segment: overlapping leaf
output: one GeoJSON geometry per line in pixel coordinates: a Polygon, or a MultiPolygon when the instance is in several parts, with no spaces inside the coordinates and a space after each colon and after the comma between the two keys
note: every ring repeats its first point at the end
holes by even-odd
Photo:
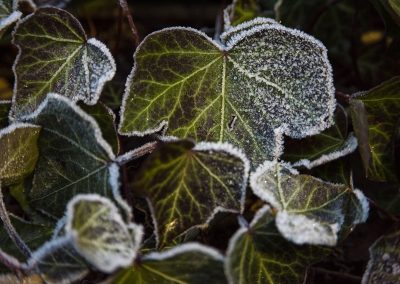
{"type": "Polygon", "coordinates": [[[187,243],[161,253],[152,253],[143,257],[140,262],[136,263],[132,267],[122,271],[113,279],[112,283],[117,284],[123,284],[134,283],[147,284],[158,283],[162,284],[177,283],[184,284],[227,283],[224,273],[223,264],[223,256],[213,249],[209,248],[205,246],[193,243],[187,243]]]}
{"type": "Polygon", "coordinates": [[[372,180],[379,181],[394,181],[399,179],[395,172],[394,138],[397,125],[400,120],[400,77],[396,77],[374,88],[363,95],[355,96],[355,99],[352,103],[352,118],[355,132],[360,143],[360,152],[362,156],[367,177],[372,180]]]}
{"type": "Polygon", "coordinates": [[[260,9],[259,5],[258,0],[234,0],[232,4],[227,7],[224,11],[224,29],[226,30],[233,26],[235,26],[244,22],[254,19],[258,14],[260,9]]]}
{"type": "Polygon", "coordinates": [[[18,8],[18,0],[0,0],[0,37],[3,35],[4,29],[8,27],[10,25],[18,20],[22,16],[21,12],[17,10],[18,8]]]}
{"type": "Polygon", "coordinates": [[[125,134],[140,135],[157,131],[168,124],[168,133],[180,137],[190,137],[198,141],[204,140],[211,141],[229,142],[242,148],[255,164],[279,154],[275,152],[277,135],[281,138],[282,132],[292,137],[299,138],[320,132],[331,124],[335,105],[331,69],[323,45],[315,39],[300,32],[288,29],[278,24],[269,24],[253,25],[247,21],[243,30],[222,46],[212,41],[204,34],[194,30],[185,28],[169,28],[152,34],[145,39],[135,53],[135,67],[128,81],[123,105],[120,132],[125,134]],[[281,132],[277,133],[273,130],[280,127],[281,132]]]}
{"type": "Polygon", "coordinates": [[[108,50],[104,45],[95,39],[87,39],[84,31],[77,19],[67,12],[56,8],[43,8],[21,21],[14,32],[14,42],[19,48],[20,52],[15,64],[14,71],[16,79],[16,83],[11,117],[19,117],[29,114],[37,108],[49,92],[56,92],[70,98],[75,101],[81,100],[88,104],[95,104],[105,83],[113,77],[115,72],[115,62],[108,50]]]}
{"type": "Polygon", "coordinates": [[[276,162],[267,162],[258,168],[256,172],[252,174],[251,181],[251,186],[255,194],[278,210],[276,221],[277,227],[284,237],[298,244],[315,244],[335,246],[337,241],[342,229],[347,229],[359,223],[364,222],[368,215],[368,203],[364,195],[358,190],[353,190],[349,187],[345,185],[332,184],[307,175],[300,175],[288,165],[280,163],[276,162]]]}
{"type": "Polygon", "coordinates": [[[32,188],[27,191],[27,199],[31,206],[57,217],[62,217],[68,201],[78,193],[96,193],[110,197],[117,193],[118,179],[118,167],[112,162],[115,157],[110,145],[103,138],[99,127],[95,120],[66,98],[55,94],[50,94],[35,113],[23,119],[42,126],[42,131],[38,141],[40,153],[34,175],[32,188]]]}
{"type": "Polygon", "coordinates": [[[68,204],[66,226],[66,234],[73,236],[76,250],[90,263],[99,270],[109,273],[120,267],[127,267],[132,263],[136,256],[137,251],[142,241],[142,228],[137,226],[131,229],[124,222],[121,217],[116,206],[110,202],[107,198],[103,198],[97,195],[79,195],[68,204]]]}
{"type": "Polygon", "coordinates": [[[41,128],[42,127],[30,124],[16,123],[0,131],[0,180],[3,185],[8,185],[22,179],[33,171],[38,157],[38,153],[37,142],[41,128]]]}
{"type": "Polygon", "coordinates": [[[282,237],[275,227],[274,217],[269,206],[266,206],[259,210],[248,228],[246,227],[239,229],[231,239],[228,250],[225,265],[227,275],[231,284],[262,283],[278,283],[282,284],[289,283],[304,283],[307,267],[320,258],[322,258],[328,250],[317,247],[307,246],[297,246],[289,242],[282,237]]]}
{"type": "Polygon", "coordinates": [[[362,284],[370,284],[393,283],[400,283],[400,254],[399,250],[400,244],[400,232],[397,232],[387,236],[383,236],[376,241],[370,248],[370,259],[365,273],[363,277],[362,284]]]}
{"type": "Polygon", "coordinates": [[[154,218],[157,223],[157,233],[159,237],[159,246],[165,246],[171,240],[191,227],[205,223],[213,214],[217,210],[221,209],[238,211],[242,210],[249,165],[243,154],[228,145],[205,143],[195,146],[193,142],[187,141],[178,141],[165,144],[153,153],[144,163],[137,174],[135,182],[132,189],[137,192],[142,192],[149,200],[153,209],[154,218]]]}

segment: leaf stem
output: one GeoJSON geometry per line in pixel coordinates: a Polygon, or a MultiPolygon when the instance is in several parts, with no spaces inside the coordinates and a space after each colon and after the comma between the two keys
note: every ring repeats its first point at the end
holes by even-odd
{"type": "Polygon", "coordinates": [[[2,221],[4,225],[4,227],[11,239],[19,250],[27,257],[30,257],[32,253],[28,246],[25,243],[19,235],[10,221],[8,213],[4,203],[2,191],[1,186],[0,187],[0,218],[2,221]]]}
{"type": "Polygon", "coordinates": [[[124,15],[127,19],[133,36],[135,47],[139,46],[140,40],[139,34],[133,20],[129,7],[126,0],[119,0],[120,8],[121,6],[124,15]]]}
{"type": "Polygon", "coordinates": [[[0,262],[8,268],[13,271],[20,271],[25,270],[25,268],[17,259],[0,249],[0,262]]]}
{"type": "Polygon", "coordinates": [[[145,144],[120,156],[115,159],[115,162],[119,164],[121,166],[131,161],[139,158],[154,151],[157,147],[159,143],[160,142],[154,141],[145,144]]]}

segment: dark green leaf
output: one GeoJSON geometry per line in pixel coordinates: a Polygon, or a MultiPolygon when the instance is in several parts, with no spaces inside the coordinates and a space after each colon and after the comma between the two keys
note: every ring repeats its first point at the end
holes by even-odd
{"type": "MultiPolygon", "coordinates": [[[[318,133],[332,124],[335,102],[331,71],[324,46],[313,38],[298,31],[292,30],[275,23],[256,25],[249,30],[238,25],[240,32],[222,47],[200,32],[186,28],[169,28],[152,34],[145,39],[135,53],[136,65],[128,81],[122,111],[120,133],[142,136],[147,133],[153,133],[168,125],[168,133],[182,138],[189,137],[194,138],[196,142],[205,141],[229,142],[242,148],[255,165],[268,158],[272,158],[279,155],[276,146],[281,143],[283,133],[295,139],[318,133]]],[[[244,27],[252,26],[253,22],[245,22],[244,27]]]]}
{"type": "Polygon", "coordinates": [[[118,181],[119,175],[118,166],[113,163],[115,157],[110,145],[103,138],[99,127],[95,120],[66,98],[55,94],[50,94],[35,113],[24,119],[43,127],[38,143],[40,154],[34,176],[32,188],[28,190],[27,199],[31,206],[59,218],[63,216],[66,205],[73,196],[80,193],[96,193],[106,196],[111,197],[118,192],[118,181]]]}
{"type": "Polygon", "coordinates": [[[15,64],[14,70],[16,79],[16,84],[11,117],[20,117],[29,114],[37,108],[49,92],[55,92],[68,97],[75,101],[81,100],[88,104],[95,104],[97,101],[105,83],[113,77],[115,72],[115,62],[108,50],[102,43],[93,38],[88,40],[84,31],[77,19],[67,12],[56,8],[43,8],[28,16],[21,21],[14,32],[14,42],[19,48],[20,52],[15,64]]]}
{"type": "Polygon", "coordinates": [[[0,39],[3,34],[5,28],[6,28],[13,23],[19,20],[19,19],[22,15],[22,13],[16,9],[18,9],[18,0],[0,0],[0,39]]]}
{"type": "Polygon", "coordinates": [[[269,206],[266,206],[258,211],[248,228],[246,226],[239,229],[231,239],[229,246],[225,265],[227,274],[231,284],[264,283],[276,283],[283,284],[288,283],[292,284],[296,283],[300,284],[304,283],[308,266],[314,262],[322,258],[328,250],[313,246],[297,246],[284,239],[277,230],[275,226],[274,217],[269,206]]]}
{"type": "Polygon", "coordinates": [[[252,19],[256,18],[260,11],[260,6],[259,8],[258,0],[234,0],[232,4],[227,7],[224,11],[224,18],[225,30],[229,29],[230,27],[238,25],[246,21],[252,20],[252,19]]]}
{"type": "Polygon", "coordinates": [[[32,172],[36,164],[38,157],[38,152],[37,143],[41,127],[36,125],[20,123],[16,123],[0,131],[0,180],[3,185],[8,185],[18,181],[32,172]]]}
{"type": "Polygon", "coordinates": [[[8,115],[10,110],[11,104],[11,102],[9,101],[1,101],[0,99],[0,129],[6,127],[8,124],[8,115]]]}
{"type": "Polygon", "coordinates": [[[183,284],[198,284],[211,283],[215,284],[226,283],[223,266],[223,256],[213,249],[207,247],[196,243],[188,243],[176,247],[170,250],[160,253],[152,253],[145,256],[141,259],[140,263],[136,263],[133,267],[122,271],[113,279],[112,283],[117,284],[128,284],[132,283],[143,284],[151,284],[155,283],[164,284],[176,283],[183,284]]]}
{"type": "Polygon", "coordinates": [[[201,143],[197,145],[189,141],[178,141],[164,144],[149,157],[144,163],[137,174],[135,182],[132,189],[137,192],[143,192],[148,198],[151,204],[154,218],[157,223],[156,233],[159,237],[159,246],[163,247],[173,239],[193,226],[203,224],[217,211],[223,209],[227,210],[242,211],[249,165],[244,155],[240,152],[227,144],[201,143]]]}
{"type": "Polygon", "coordinates": [[[396,175],[394,139],[396,132],[396,128],[400,120],[400,77],[396,77],[385,82],[362,95],[356,96],[351,104],[352,108],[352,114],[353,126],[360,145],[360,153],[362,157],[365,170],[368,178],[375,181],[395,181],[400,178],[396,175]]]}
{"type": "Polygon", "coordinates": [[[384,236],[378,239],[370,248],[370,259],[366,270],[364,274],[362,284],[394,284],[400,282],[400,254],[399,250],[400,244],[400,232],[397,232],[390,235],[384,236]]]}
{"type": "Polygon", "coordinates": [[[266,162],[255,171],[251,177],[251,186],[255,194],[278,210],[276,221],[277,227],[284,237],[298,244],[315,244],[335,246],[337,241],[342,229],[347,229],[357,224],[365,221],[368,215],[368,202],[362,192],[358,190],[353,190],[349,187],[345,185],[334,184],[326,182],[308,175],[301,175],[287,164],[283,164],[276,162],[266,162]]]}

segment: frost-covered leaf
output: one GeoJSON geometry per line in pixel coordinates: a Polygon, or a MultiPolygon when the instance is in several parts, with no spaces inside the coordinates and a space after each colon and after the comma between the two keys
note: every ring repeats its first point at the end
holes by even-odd
{"type": "Polygon", "coordinates": [[[19,19],[22,15],[22,13],[16,9],[18,9],[18,0],[0,0],[0,39],[3,34],[5,29],[6,28],[13,23],[19,20],[19,19]]]}
{"type": "Polygon", "coordinates": [[[324,46],[320,42],[305,34],[276,24],[253,25],[247,21],[244,29],[223,45],[214,42],[201,32],[187,28],[169,28],[151,34],[144,40],[135,53],[135,66],[128,80],[122,110],[120,133],[142,136],[147,133],[153,133],[168,125],[168,134],[183,138],[188,137],[194,138],[196,142],[205,141],[229,142],[243,149],[255,165],[281,154],[276,152],[276,140],[280,145],[283,133],[295,139],[318,133],[332,124],[335,103],[331,69],[324,46]],[[278,133],[273,130],[279,128],[278,133]]]}
{"type": "Polygon", "coordinates": [[[244,227],[240,228],[232,237],[229,244],[225,266],[226,271],[230,284],[265,283],[276,283],[283,284],[288,283],[292,284],[296,283],[300,284],[304,283],[308,266],[319,259],[323,257],[328,250],[313,246],[297,246],[292,243],[285,240],[277,230],[275,226],[274,217],[269,206],[265,206],[258,211],[248,228],[244,227]]]}
{"type": "Polygon", "coordinates": [[[38,7],[44,7],[49,6],[61,8],[63,8],[72,0],[28,0],[30,1],[34,1],[34,4],[38,7]]]}
{"type": "Polygon", "coordinates": [[[334,184],[326,182],[311,176],[299,174],[287,164],[267,161],[251,175],[251,186],[255,194],[265,201],[269,203],[278,211],[276,219],[276,223],[277,227],[284,237],[292,241],[297,244],[312,244],[333,246],[337,244],[338,236],[342,233],[342,229],[347,229],[357,224],[365,221],[368,215],[368,203],[362,192],[358,190],[353,190],[349,187],[345,185],[334,184]]]}
{"type": "Polygon", "coordinates": [[[1,101],[0,99],[0,130],[8,125],[8,115],[10,110],[11,104],[11,102],[9,101],[1,101]]]}
{"type": "Polygon", "coordinates": [[[151,253],[141,258],[140,262],[136,263],[130,268],[121,271],[112,281],[113,284],[125,284],[136,283],[151,284],[155,283],[164,284],[176,283],[185,284],[197,284],[212,283],[218,284],[227,283],[224,273],[223,264],[224,258],[215,250],[200,244],[192,243],[187,243],[161,253],[151,253]]]}
{"type": "Polygon", "coordinates": [[[365,170],[368,178],[375,181],[396,181],[400,178],[396,173],[395,157],[394,152],[394,136],[396,132],[396,127],[400,119],[400,77],[395,77],[390,80],[385,82],[362,95],[355,96],[351,104],[352,108],[352,119],[355,132],[360,144],[360,153],[362,157],[365,170]]]}
{"type": "Polygon", "coordinates": [[[370,248],[370,259],[363,277],[362,284],[391,284],[400,283],[400,254],[399,250],[400,244],[400,231],[386,236],[383,236],[376,241],[370,248]]]}
{"type": "Polygon", "coordinates": [[[84,105],[86,104],[80,104],[81,108],[96,120],[100,127],[105,140],[109,143],[112,148],[114,153],[118,155],[120,147],[115,124],[116,117],[112,110],[108,107],[101,103],[99,103],[94,106],[84,105]]]}
{"type": "Polygon", "coordinates": [[[343,107],[340,106],[336,108],[335,115],[335,123],[333,126],[319,134],[299,140],[289,139],[285,142],[285,149],[283,157],[284,160],[295,163],[299,165],[303,165],[309,168],[313,167],[318,161],[334,159],[339,158],[348,154],[355,150],[357,146],[357,141],[353,135],[348,136],[348,121],[347,114],[343,107]]]}
{"type": "Polygon", "coordinates": [[[8,185],[22,179],[33,171],[38,157],[38,152],[37,143],[41,127],[36,125],[21,123],[11,124],[9,127],[0,130],[0,180],[3,185],[8,185]]]}
{"type": "Polygon", "coordinates": [[[152,213],[155,220],[159,246],[163,247],[180,234],[193,226],[205,223],[218,210],[225,210],[242,211],[244,204],[245,190],[249,166],[248,162],[243,154],[228,144],[202,143],[195,146],[192,141],[180,141],[167,143],[151,154],[143,164],[136,176],[136,180],[133,186],[133,191],[143,193],[149,200],[152,207],[152,213]]]}
{"type": "Polygon", "coordinates": [[[233,3],[227,7],[224,11],[224,29],[226,30],[232,27],[247,21],[254,19],[259,14],[260,10],[258,0],[233,0],[233,3]]]}
{"type": "Polygon", "coordinates": [[[68,205],[66,225],[65,230],[67,235],[72,235],[76,249],[83,257],[97,269],[107,273],[111,273],[118,268],[122,267],[126,267],[133,263],[141,242],[142,232],[142,228],[137,226],[131,229],[124,222],[116,206],[108,199],[100,196],[91,194],[93,195],[79,195],[72,199],[68,205]]]}
{"type": "Polygon", "coordinates": [[[28,267],[31,269],[38,269],[40,272],[43,279],[49,284],[64,283],[72,283],[81,279],[89,273],[88,265],[76,250],[72,244],[70,236],[62,237],[63,238],[54,239],[46,243],[40,248],[34,252],[28,262],[28,267]]]}
{"type": "Polygon", "coordinates": [[[50,94],[40,106],[36,112],[23,119],[43,127],[38,142],[40,153],[34,175],[32,188],[27,191],[27,199],[31,206],[59,218],[63,216],[66,205],[73,196],[80,193],[96,193],[110,197],[117,193],[119,176],[118,167],[112,162],[115,157],[110,145],[103,138],[99,127],[95,120],[66,98],[55,94],[50,94]]]}
{"type": "Polygon", "coordinates": [[[77,19],[67,12],[56,8],[42,8],[19,23],[14,33],[13,41],[18,47],[20,52],[15,63],[14,70],[16,80],[11,117],[20,117],[29,114],[37,108],[49,92],[55,92],[70,98],[75,101],[81,100],[88,104],[95,104],[105,83],[113,77],[116,69],[114,60],[106,47],[100,42],[93,38],[87,39],[85,32],[77,19]]]}

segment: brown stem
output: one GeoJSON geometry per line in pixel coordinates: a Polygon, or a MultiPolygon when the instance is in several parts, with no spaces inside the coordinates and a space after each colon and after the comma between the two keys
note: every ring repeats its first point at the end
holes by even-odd
{"type": "Polygon", "coordinates": [[[18,271],[20,272],[24,270],[24,268],[23,266],[17,259],[10,255],[6,253],[0,249],[0,262],[12,271],[18,271]]]}
{"type": "Polygon", "coordinates": [[[137,47],[138,46],[140,42],[140,38],[136,27],[133,20],[129,7],[126,0],[119,0],[120,8],[121,6],[123,14],[127,19],[133,36],[135,47],[137,47]]]}
{"type": "Polygon", "coordinates": [[[154,142],[150,142],[145,144],[144,145],[126,153],[116,158],[116,162],[120,165],[123,165],[131,161],[139,158],[154,151],[157,147],[159,142],[155,141],[154,142]]]}

